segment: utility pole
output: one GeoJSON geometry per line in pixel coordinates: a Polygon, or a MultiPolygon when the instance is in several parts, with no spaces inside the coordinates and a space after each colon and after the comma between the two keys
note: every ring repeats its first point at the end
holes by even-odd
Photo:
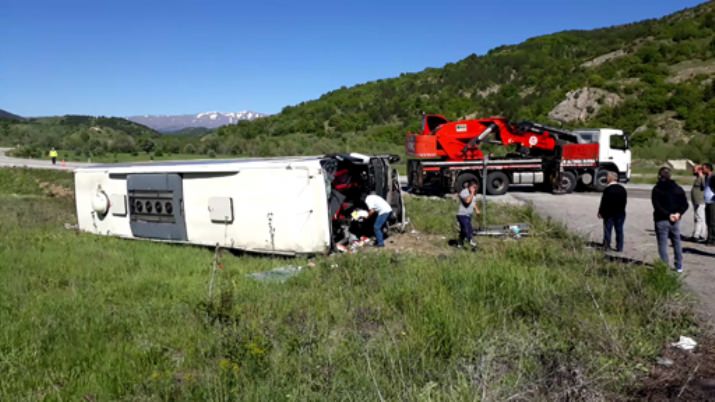
{"type": "Polygon", "coordinates": [[[484,156],[483,160],[482,179],[482,209],[481,213],[482,217],[482,224],[481,226],[482,230],[486,230],[486,224],[487,204],[486,193],[487,195],[486,187],[488,172],[488,167],[487,169],[489,156],[488,154],[484,156]]]}

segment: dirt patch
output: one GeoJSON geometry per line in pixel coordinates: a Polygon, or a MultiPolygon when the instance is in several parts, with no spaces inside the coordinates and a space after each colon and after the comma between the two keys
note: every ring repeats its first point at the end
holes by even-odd
{"type": "Polygon", "coordinates": [[[623,101],[619,95],[597,88],[584,87],[567,93],[564,100],[555,107],[549,114],[549,118],[557,121],[566,122],[583,122],[598,114],[599,110],[604,107],[612,107],[617,105],[623,101]]]}
{"type": "Polygon", "coordinates": [[[455,247],[449,247],[449,237],[442,235],[425,234],[417,231],[411,231],[406,233],[392,234],[386,241],[386,249],[394,251],[398,253],[413,253],[423,255],[434,256],[445,255],[456,251],[455,247]]]}
{"type": "Polygon", "coordinates": [[[624,57],[627,53],[622,49],[618,50],[604,54],[582,64],[581,67],[584,68],[590,68],[597,67],[603,64],[619,58],[624,57]]]}
{"type": "Polygon", "coordinates": [[[688,61],[677,64],[670,67],[671,71],[671,76],[665,81],[672,84],[681,83],[695,78],[699,76],[712,76],[715,72],[715,60],[706,60],[704,61],[688,61]]]}
{"type": "Polygon", "coordinates": [[[674,142],[678,140],[683,140],[687,142],[688,138],[686,135],[685,126],[685,122],[676,118],[676,113],[672,111],[668,111],[663,113],[652,115],[648,118],[648,122],[634,130],[634,135],[652,128],[654,129],[658,137],[670,142],[674,142]]]}
{"type": "Polygon", "coordinates": [[[382,327],[383,320],[379,311],[370,307],[358,307],[353,314],[353,322],[358,332],[363,339],[368,339],[382,327]]]}
{"type": "Polygon", "coordinates": [[[660,363],[655,363],[643,386],[637,391],[635,396],[639,399],[659,401],[679,400],[698,401],[715,401],[715,337],[710,333],[701,339],[700,343],[693,352],[684,351],[669,345],[663,351],[660,363]]]}
{"type": "Polygon", "coordinates": [[[66,187],[53,183],[47,182],[38,182],[39,187],[41,188],[46,195],[55,198],[74,198],[74,192],[70,189],[66,187]]]}

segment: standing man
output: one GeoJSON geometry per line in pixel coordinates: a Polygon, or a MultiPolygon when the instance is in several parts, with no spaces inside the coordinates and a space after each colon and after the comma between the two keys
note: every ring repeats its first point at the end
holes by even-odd
{"type": "Polygon", "coordinates": [[[472,217],[475,209],[478,215],[480,212],[476,204],[477,199],[476,195],[478,190],[478,185],[476,181],[470,181],[458,195],[459,202],[459,206],[456,218],[460,228],[459,241],[458,245],[461,247],[466,239],[472,247],[476,247],[476,243],[473,239],[472,217]]]}
{"type": "Polygon", "coordinates": [[[677,272],[682,272],[682,250],[679,223],[683,215],[688,208],[688,202],[684,190],[671,179],[671,170],[666,167],[662,167],[658,173],[658,182],[653,189],[651,198],[654,210],[653,215],[660,259],[667,264],[669,260],[667,249],[667,240],[670,239],[674,252],[674,264],[677,272]]]}
{"type": "Polygon", "coordinates": [[[52,147],[49,153],[49,158],[50,156],[53,166],[54,164],[55,166],[58,155],[58,153],[54,147],[52,147]]]}
{"type": "Polygon", "coordinates": [[[375,216],[374,227],[374,232],[376,240],[375,245],[377,247],[384,247],[384,239],[383,228],[392,213],[392,208],[387,201],[373,192],[365,198],[365,203],[369,211],[369,216],[375,216]]]}
{"type": "Polygon", "coordinates": [[[694,229],[691,237],[694,241],[701,242],[706,242],[708,235],[708,233],[705,216],[705,209],[706,209],[704,193],[705,185],[705,176],[703,172],[702,166],[696,164],[693,168],[693,175],[696,176],[692,186],[691,195],[691,201],[693,205],[694,219],[694,229]]]}
{"type": "Polygon", "coordinates": [[[710,163],[704,163],[703,166],[704,196],[705,208],[706,222],[708,233],[706,244],[715,246],[715,174],[713,174],[713,165],[710,163]]]}
{"type": "Polygon", "coordinates": [[[624,233],[623,229],[626,216],[627,192],[625,188],[618,183],[618,177],[617,173],[609,171],[607,177],[608,184],[602,195],[601,201],[598,212],[598,218],[603,220],[603,248],[607,251],[611,249],[611,235],[614,228],[616,233],[616,252],[622,252],[624,245],[624,233]]]}

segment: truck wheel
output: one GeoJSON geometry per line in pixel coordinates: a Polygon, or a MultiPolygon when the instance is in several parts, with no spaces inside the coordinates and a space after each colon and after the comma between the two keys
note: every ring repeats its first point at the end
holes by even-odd
{"type": "Polygon", "coordinates": [[[409,174],[408,179],[408,191],[415,194],[419,194],[420,193],[420,189],[416,187],[417,177],[417,172],[414,172],[414,171],[409,174]]]}
{"type": "Polygon", "coordinates": [[[557,180],[558,186],[557,192],[561,193],[572,193],[575,189],[578,183],[576,175],[572,172],[562,172],[557,180]]]}
{"type": "Polygon", "coordinates": [[[478,183],[479,181],[476,175],[475,175],[471,173],[464,173],[460,174],[455,182],[453,191],[457,193],[461,192],[467,182],[474,181],[478,183]]]}
{"type": "Polygon", "coordinates": [[[509,187],[510,182],[508,176],[504,173],[500,171],[495,171],[488,174],[487,179],[486,188],[488,195],[502,195],[506,193],[509,187]]]}
{"type": "Polygon", "coordinates": [[[596,191],[600,192],[604,191],[608,184],[607,180],[607,176],[609,172],[608,170],[599,170],[596,175],[592,184],[592,188],[596,191]]]}

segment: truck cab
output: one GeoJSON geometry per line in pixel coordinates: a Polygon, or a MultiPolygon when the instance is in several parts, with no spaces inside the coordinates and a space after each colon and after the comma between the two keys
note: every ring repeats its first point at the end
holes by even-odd
{"type": "MultiPolygon", "coordinates": [[[[590,143],[598,143],[599,147],[598,162],[599,170],[604,171],[616,171],[619,175],[619,181],[626,183],[630,180],[631,174],[631,161],[632,155],[628,135],[621,130],[606,128],[601,129],[592,129],[580,130],[573,132],[578,136],[579,142],[583,144],[590,143]]],[[[605,187],[605,176],[597,174],[594,187],[605,187]]]]}

